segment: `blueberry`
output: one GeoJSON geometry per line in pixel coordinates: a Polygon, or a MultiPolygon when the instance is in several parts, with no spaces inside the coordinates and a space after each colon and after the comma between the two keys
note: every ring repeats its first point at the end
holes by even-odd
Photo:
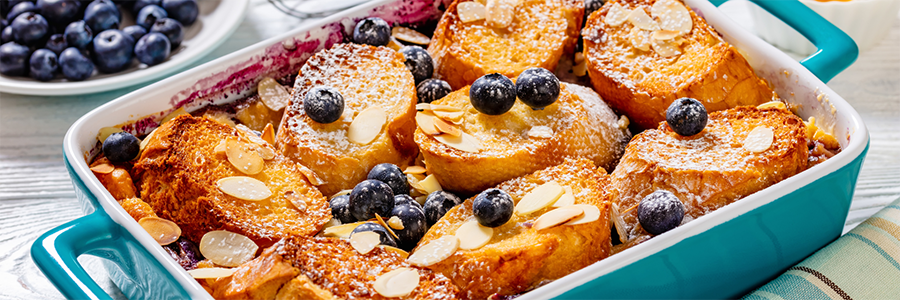
{"type": "Polygon", "coordinates": [[[0,33],[0,44],[4,44],[8,42],[14,41],[12,27],[10,26],[6,26],[2,31],[2,33],[0,33]]]}
{"type": "Polygon", "coordinates": [[[65,29],[64,33],[66,42],[69,46],[74,47],[81,49],[85,49],[91,42],[93,38],[93,32],[90,28],[85,21],[81,20],[70,23],[65,29]]]}
{"type": "Polygon", "coordinates": [[[183,39],[183,29],[182,24],[175,20],[170,18],[164,18],[156,21],[151,27],[149,31],[152,32],[159,32],[165,35],[168,39],[171,45],[171,49],[174,50],[180,45],[183,39]]]}
{"type": "Polygon", "coordinates": [[[412,45],[414,46],[405,46],[400,49],[399,53],[403,54],[405,58],[405,64],[414,77],[415,83],[418,84],[427,79],[432,77],[434,70],[434,63],[428,52],[423,47],[412,45]]]}
{"type": "Polygon", "coordinates": [[[113,3],[106,0],[96,0],[89,3],[86,8],[84,14],[84,22],[91,28],[92,32],[98,33],[110,29],[118,29],[121,20],[119,14],[117,7],[113,3]]]}
{"type": "Polygon", "coordinates": [[[10,25],[12,28],[13,37],[16,42],[28,46],[33,46],[44,43],[44,38],[49,36],[49,25],[44,17],[38,14],[31,12],[26,12],[15,18],[10,25]]]}
{"type": "Polygon", "coordinates": [[[351,233],[351,239],[354,234],[361,232],[371,231],[379,234],[380,238],[380,244],[395,247],[397,246],[396,242],[392,236],[388,232],[386,228],[379,224],[374,222],[366,222],[356,227],[351,233]]]}
{"type": "Polygon", "coordinates": [[[698,134],[704,129],[707,124],[708,119],[708,115],[706,110],[702,103],[695,99],[691,98],[681,98],[676,100],[670,105],[666,111],[666,121],[669,127],[675,132],[683,136],[690,136],[698,134]]]}
{"type": "Polygon", "coordinates": [[[349,195],[342,195],[332,198],[330,201],[330,205],[333,218],[340,220],[343,224],[352,223],[358,221],[350,212],[349,205],[349,195]]]}
{"type": "Polygon", "coordinates": [[[150,66],[158,64],[166,60],[170,53],[170,44],[165,35],[157,32],[152,32],[141,37],[136,44],[134,48],[134,52],[137,59],[141,62],[150,66]]]}
{"type": "Polygon", "coordinates": [[[511,217],[513,213],[514,205],[512,198],[508,193],[499,189],[493,188],[480,193],[473,202],[473,213],[477,221],[482,225],[488,227],[498,227],[506,223],[511,217]]]}
{"type": "Polygon", "coordinates": [[[199,8],[196,0],[163,0],[161,6],[169,13],[170,17],[178,21],[185,26],[188,26],[194,23],[199,13],[199,8]]]}
{"type": "Polygon", "coordinates": [[[355,186],[351,192],[349,201],[351,214],[358,220],[368,220],[375,217],[376,214],[383,217],[388,216],[393,208],[394,204],[394,196],[389,186],[381,181],[375,180],[364,180],[355,186]]]}
{"type": "Polygon", "coordinates": [[[11,76],[25,76],[28,71],[28,66],[30,51],[28,47],[19,44],[15,42],[7,42],[0,46],[0,74],[11,76]]]}
{"type": "Polygon", "coordinates": [[[141,37],[142,37],[147,34],[147,29],[141,26],[137,25],[132,25],[126,27],[122,29],[123,33],[124,33],[129,36],[135,41],[139,41],[141,37]]]}
{"type": "Polygon", "coordinates": [[[414,200],[401,205],[395,205],[390,215],[398,217],[403,225],[403,229],[395,229],[394,231],[398,237],[397,241],[400,248],[410,252],[426,233],[427,228],[425,215],[424,211],[414,200]]]}
{"type": "Polygon", "coordinates": [[[317,86],[308,91],[304,98],[303,104],[303,108],[306,113],[313,121],[325,124],[335,122],[342,116],[344,108],[344,100],[341,94],[336,89],[326,86],[317,86]]]}
{"type": "Polygon", "coordinates": [[[664,190],[658,190],[643,198],[637,207],[638,219],[642,227],[650,234],[657,235],[672,229],[680,225],[683,219],[685,212],[684,204],[672,193],[664,190]]]}
{"type": "Polygon", "coordinates": [[[80,18],[80,13],[81,3],[76,0],[38,0],[37,5],[41,15],[48,19],[51,24],[56,24],[65,25],[80,18]]]}
{"type": "Polygon", "coordinates": [[[25,1],[14,5],[10,9],[6,16],[6,20],[13,20],[19,15],[28,12],[39,13],[39,10],[35,4],[29,1],[25,1]]]}
{"type": "Polygon", "coordinates": [[[136,137],[129,133],[125,132],[118,132],[110,135],[102,144],[102,153],[112,162],[125,162],[133,160],[139,153],[140,142],[136,137]]]}
{"type": "Polygon", "coordinates": [[[30,76],[35,79],[41,81],[48,81],[53,79],[58,70],[58,57],[53,51],[46,49],[37,49],[31,56],[29,61],[30,69],[30,76]]]}
{"type": "Polygon", "coordinates": [[[358,22],[355,27],[353,33],[353,42],[360,44],[366,44],[374,46],[384,46],[388,44],[391,33],[391,29],[388,23],[383,19],[376,17],[369,17],[358,22]]]}
{"type": "Polygon", "coordinates": [[[367,179],[372,179],[381,181],[387,184],[391,189],[394,195],[408,194],[410,188],[408,184],[406,176],[398,166],[390,163],[383,163],[377,165],[371,169],[367,176],[367,179]]]}
{"type": "Polygon", "coordinates": [[[558,98],[560,91],[560,81],[550,70],[538,67],[525,70],[517,77],[516,86],[516,95],[523,103],[534,109],[541,109],[554,103],[558,98]]]}
{"type": "Polygon", "coordinates": [[[426,214],[427,225],[432,226],[452,208],[463,203],[463,200],[451,193],[444,191],[435,191],[428,195],[424,205],[424,210],[426,214]]]}
{"type": "Polygon", "coordinates": [[[85,80],[91,76],[94,70],[94,65],[80,49],[73,47],[69,47],[62,52],[59,57],[59,63],[62,73],[67,79],[77,81],[85,80]]]}
{"type": "Polygon", "coordinates": [[[490,115],[500,115],[510,110],[515,103],[516,97],[516,88],[512,80],[499,73],[491,73],[483,76],[477,79],[471,86],[469,93],[471,103],[475,109],[482,113],[490,115]]]}
{"type": "Polygon", "coordinates": [[[50,36],[45,46],[45,48],[52,51],[58,56],[64,49],[68,48],[68,46],[65,39],[64,34],[57,33],[50,36]]]}
{"type": "Polygon", "coordinates": [[[93,58],[98,70],[105,73],[115,73],[126,69],[131,66],[134,52],[134,42],[130,36],[125,35],[122,31],[115,29],[111,29],[102,32],[95,37],[93,43],[93,58]]]}
{"type": "Polygon", "coordinates": [[[150,29],[156,21],[160,19],[167,18],[168,16],[167,12],[161,7],[156,5],[148,5],[143,8],[140,11],[136,16],[135,24],[140,26],[146,29],[150,29]]]}
{"type": "Polygon", "coordinates": [[[446,81],[438,79],[426,79],[417,85],[417,97],[419,103],[430,103],[434,101],[442,98],[449,94],[452,90],[450,86],[446,81]]]}
{"type": "Polygon", "coordinates": [[[421,208],[422,206],[417,202],[411,196],[404,194],[394,195],[394,203],[395,207],[401,205],[413,205],[417,206],[421,208]]]}
{"type": "Polygon", "coordinates": [[[142,8],[149,5],[156,5],[162,7],[162,0],[135,0],[132,7],[132,11],[136,16],[142,8]]]}

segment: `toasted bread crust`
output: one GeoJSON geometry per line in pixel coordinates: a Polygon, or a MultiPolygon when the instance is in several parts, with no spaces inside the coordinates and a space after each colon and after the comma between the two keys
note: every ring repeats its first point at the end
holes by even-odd
{"type": "Polygon", "coordinates": [[[276,137],[276,144],[281,152],[311,169],[326,182],[318,187],[323,194],[330,195],[344,189],[349,189],[364,179],[371,168],[380,163],[393,163],[403,167],[417,155],[417,147],[413,140],[416,94],[413,76],[405,66],[402,54],[387,48],[353,44],[336,44],[331,49],[321,51],[309,59],[300,70],[291,97],[291,103],[286,110],[276,137]],[[328,124],[317,123],[308,117],[303,108],[303,100],[309,90],[320,85],[326,85],[336,89],[342,94],[345,104],[343,117],[338,121],[328,124]],[[380,106],[387,114],[387,122],[375,140],[366,145],[359,145],[347,140],[347,129],[356,114],[371,106],[380,106]]]}
{"type": "Polygon", "coordinates": [[[436,28],[428,51],[435,60],[435,76],[448,82],[454,90],[470,84],[483,75],[490,73],[499,73],[514,78],[527,68],[540,67],[554,71],[561,56],[565,53],[571,54],[577,41],[584,13],[584,5],[582,0],[533,0],[521,1],[516,7],[512,24],[507,29],[496,29],[487,25],[485,20],[481,20],[465,23],[460,20],[456,8],[458,4],[465,1],[456,0],[447,8],[436,28]]]}
{"type": "Polygon", "coordinates": [[[691,32],[683,36],[685,43],[680,47],[682,54],[665,58],[653,51],[642,51],[633,47],[630,41],[630,30],[634,27],[629,22],[613,27],[603,21],[613,3],[617,3],[628,9],[641,8],[649,13],[651,5],[657,0],[610,0],[599,10],[590,15],[583,31],[585,54],[589,73],[593,87],[614,109],[627,115],[635,123],[644,128],[654,128],[660,122],[665,120],[665,111],[674,100],[683,97],[695,98],[702,102],[708,111],[716,111],[744,105],[758,105],[772,100],[775,95],[765,81],[756,76],[746,59],[732,46],[725,42],[711,26],[689,9],[693,24],[691,32]]]}
{"type": "Polygon", "coordinates": [[[558,101],[542,110],[533,110],[518,100],[510,111],[498,116],[493,116],[479,113],[470,105],[469,86],[456,91],[433,103],[461,108],[465,115],[461,130],[478,138],[484,148],[478,153],[470,153],[451,148],[417,128],[415,139],[422,152],[427,166],[433,172],[443,188],[464,194],[476,193],[501,182],[561,163],[567,158],[586,157],[596,165],[611,169],[623,152],[631,133],[618,126],[618,118],[596,93],[585,87],[563,83],[558,101]],[[529,132],[538,126],[543,126],[552,131],[549,137],[530,137],[529,132]]]}
{"type": "MultiPolygon", "coordinates": [[[[686,210],[685,220],[689,221],[783,180],[806,169],[808,153],[805,125],[800,118],[787,111],[777,110],[767,110],[761,111],[754,107],[739,107],[709,114],[708,126],[698,135],[687,137],[676,134],[662,122],[656,130],[647,130],[635,136],[629,144],[618,166],[611,176],[610,191],[614,200],[622,211],[638,204],[643,197],[657,190],[665,190],[673,193],[684,203],[686,210]],[[753,153],[743,147],[744,140],[753,129],[763,125],[774,131],[774,141],[768,149],[760,153],[753,153]]],[[[638,224],[636,208],[623,215],[627,230],[633,239],[649,236],[638,224]]]]}
{"type": "Polygon", "coordinates": [[[247,175],[240,172],[228,161],[224,153],[215,153],[215,148],[222,139],[231,138],[250,143],[238,130],[208,118],[182,115],[164,124],[153,133],[134,168],[135,173],[140,175],[141,199],[149,204],[159,216],[177,223],[182,229],[183,235],[194,241],[200,241],[205,233],[215,230],[227,230],[245,235],[263,247],[285,237],[312,235],[319,231],[331,216],[327,201],[318,190],[309,183],[295,162],[279,154],[274,159],[266,161],[264,170],[256,175],[247,175]],[[270,198],[259,201],[242,200],[223,193],[217,187],[217,180],[231,176],[249,176],[264,182],[272,193],[270,198]],[[300,211],[284,194],[290,191],[306,203],[306,207],[300,211]]]}
{"type": "MultiPolygon", "coordinates": [[[[565,225],[537,231],[530,228],[537,218],[553,208],[546,208],[524,216],[514,214],[508,223],[494,229],[494,236],[486,246],[472,250],[458,250],[452,257],[428,267],[449,277],[459,288],[467,299],[484,299],[493,294],[510,295],[520,293],[533,287],[542,281],[560,278],[610,255],[611,241],[608,217],[609,197],[605,190],[608,183],[608,177],[602,169],[598,169],[588,159],[568,159],[563,164],[538,171],[531,174],[501,183],[497,188],[508,192],[516,203],[535,187],[552,180],[572,188],[577,204],[591,204],[601,209],[600,220],[577,225],[565,225]]],[[[452,209],[431,228],[422,239],[420,246],[445,235],[453,235],[462,224],[473,218],[472,207],[474,198],[470,198],[460,205],[452,209]]]]}
{"type": "Polygon", "coordinates": [[[266,249],[256,258],[237,267],[232,276],[217,279],[210,286],[214,298],[220,300],[257,299],[273,299],[285,283],[293,279],[299,274],[299,270],[283,259],[279,253],[280,243],[266,249]]]}

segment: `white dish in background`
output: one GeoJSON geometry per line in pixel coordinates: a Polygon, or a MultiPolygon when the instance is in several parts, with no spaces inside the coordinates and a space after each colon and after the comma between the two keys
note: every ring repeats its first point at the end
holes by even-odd
{"type": "MultiPolygon", "coordinates": [[[[91,77],[83,81],[69,81],[60,76],[50,82],[42,82],[29,77],[13,77],[0,75],[0,92],[34,95],[75,95],[107,91],[137,84],[156,79],[179,70],[209,53],[231,35],[242,21],[248,5],[249,0],[198,0],[200,13],[195,23],[185,27],[184,40],[179,48],[174,51],[167,60],[160,64],[149,67],[134,59],[131,67],[125,71],[109,74],[95,72],[91,77]]],[[[123,20],[121,28],[134,23],[130,12],[122,14],[123,20]]]]}

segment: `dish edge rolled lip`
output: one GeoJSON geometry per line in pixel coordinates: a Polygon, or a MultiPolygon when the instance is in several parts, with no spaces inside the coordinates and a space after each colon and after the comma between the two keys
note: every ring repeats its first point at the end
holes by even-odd
{"type": "MultiPolygon", "coordinates": [[[[790,68],[794,74],[818,84],[819,91],[827,96],[839,115],[843,115],[848,119],[842,123],[853,130],[842,152],[823,163],[736,202],[704,216],[700,222],[694,221],[674,229],[663,236],[652,239],[616,255],[616,259],[605,259],[524,295],[520,299],[535,299],[555,296],[589,281],[651,255],[661,250],[773,201],[801,187],[809,184],[850,163],[864,151],[868,143],[868,132],[859,115],[848,103],[797,62],[752,34],[743,30],[714,6],[705,0],[685,0],[689,5],[702,11],[706,19],[731,42],[737,37],[741,44],[762,49],[771,54],[777,65],[790,68]]],[[[189,86],[178,82],[190,82],[213,71],[222,71],[249,54],[257,52],[286,39],[341,19],[397,0],[378,0],[369,2],[322,19],[311,22],[283,34],[273,37],[122,96],[93,110],[77,120],[66,133],[63,144],[64,154],[71,163],[72,167],[113,221],[129,231],[148,252],[163,265],[193,298],[212,299],[210,295],[132,219],[93,175],[87,164],[80,143],[86,140],[95,141],[96,133],[103,125],[110,126],[162,110],[142,110],[138,106],[147,106],[153,95],[177,89],[170,86],[189,86]]],[[[163,98],[152,103],[172,107],[163,98]]]]}

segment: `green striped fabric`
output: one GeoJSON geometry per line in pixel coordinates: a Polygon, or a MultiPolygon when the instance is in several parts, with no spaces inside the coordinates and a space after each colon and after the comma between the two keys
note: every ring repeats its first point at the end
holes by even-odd
{"type": "Polygon", "coordinates": [[[746,295],[743,299],[771,299],[775,300],[808,299],[900,299],[900,198],[846,234],[773,280],[750,294],[746,295]]]}

